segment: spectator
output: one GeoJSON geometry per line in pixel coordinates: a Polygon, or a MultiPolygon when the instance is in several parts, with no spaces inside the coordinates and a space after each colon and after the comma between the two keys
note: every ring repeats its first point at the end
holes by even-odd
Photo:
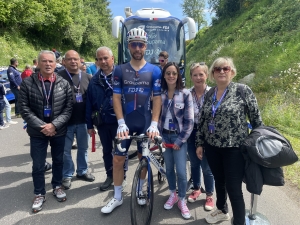
{"type": "Polygon", "coordinates": [[[187,142],[188,146],[187,148],[189,156],[191,167],[191,172],[194,190],[193,191],[188,198],[189,203],[195,202],[201,194],[201,169],[203,173],[204,182],[206,193],[206,199],[204,208],[209,211],[214,208],[213,194],[214,190],[214,178],[211,171],[204,153],[201,161],[196,155],[195,138],[198,124],[199,120],[199,114],[203,105],[205,95],[210,88],[206,83],[208,75],[208,67],[203,63],[194,63],[191,65],[190,72],[191,80],[194,86],[190,90],[193,97],[194,117],[194,128],[187,142]]]}
{"type": "Polygon", "coordinates": [[[81,71],[82,71],[88,74],[92,75],[92,73],[89,67],[86,66],[85,60],[82,56],[80,59],[81,65],[81,71]]]}
{"type": "Polygon", "coordinates": [[[78,53],[74,50],[70,50],[66,52],[64,61],[65,65],[65,69],[58,72],[58,74],[66,80],[70,85],[72,90],[73,96],[73,110],[67,128],[67,134],[65,140],[64,154],[63,177],[63,185],[65,189],[69,189],[71,187],[71,183],[72,177],[75,171],[74,164],[72,158],[71,152],[72,146],[74,140],[74,136],[76,135],[77,147],[77,154],[76,163],[77,161],[76,177],[83,180],[91,182],[95,180],[95,178],[88,170],[88,139],[89,141],[85,118],[86,104],[86,92],[90,81],[92,76],[80,71],[80,58],[78,53]]]}
{"type": "Polygon", "coordinates": [[[37,59],[33,59],[33,64],[32,69],[33,73],[37,72],[36,69],[38,67],[38,63],[37,59]]]}
{"type": "Polygon", "coordinates": [[[13,93],[15,97],[15,115],[17,118],[20,117],[19,106],[18,102],[18,98],[20,87],[22,81],[21,74],[17,69],[18,64],[18,60],[14,58],[13,57],[10,61],[10,65],[8,68],[7,72],[10,83],[10,88],[13,93]]]}
{"type": "Polygon", "coordinates": [[[161,70],[163,70],[164,66],[168,63],[168,58],[169,56],[167,52],[165,51],[163,51],[159,53],[159,62],[161,70]]]}
{"type": "Polygon", "coordinates": [[[5,92],[4,87],[2,83],[0,83],[0,130],[2,130],[6,128],[9,128],[7,127],[9,126],[4,124],[3,115],[3,111],[5,107],[5,100],[4,102],[5,92]]]}
{"type": "Polygon", "coordinates": [[[248,134],[247,115],[253,128],[260,126],[262,122],[256,99],[251,89],[247,86],[243,84],[244,94],[244,100],[238,90],[239,84],[232,82],[233,77],[236,75],[236,69],[231,58],[221,57],[215,60],[209,70],[209,80],[216,82],[216,87],[212,88],[206,95],[202,109],[198,129],[196,136],[196,152],[199,159],[203,160],[203,150],[204,148],[207,159],[215,180],[215,185],[217,197],[216,204],[217,208],[205,218],[207,222],[212,224],[231,219],[228,213],[227,196],[228,193],[232,208],[233,214],[233,225],[245,225],[245,206],[242,189],[242,183],[244,175],[245,161],[240,149],[240,145],[248,134]]]}
{"type": "Polygon", "coordinates": [[[19,122],[11,120],[11,106],[9,102],[5,96],[4,97],[3,99],[5,103],[5,109],[6,123],[7,125],[16,124],[19,122]]]}
{"type": "Polygon", "coordinates": [[[22,81],[24,78],[25,80],[25,78],[30,76],[33,72],[30,65],[26,65],[25,69],[21,74],[22,81]]]}
{"type": "Polygon", "coordinates": [[[62,62],[62,58],[61,53],[56,50],[57,49],[52,49],[53,53],[54,52],[56,59],[56,67],[54,72],[58,73],[60,71],[65,69],[65,68],[62,62]]]}
{"type": "MultiPolygon", "coordinates": [[[[92,121],[92,113],[99,110],[102,106],[101,117],[104,124],[97,126],[98,133],[102,144],[103,148],[102,147],[104,164],[107,176],[105,182],[100,185],[100,190],[103,191],[107,190],[113,182],[113,141],[116,135],[118,126],[117,120],[114,112],[112,103],[113,89],[113,84],[112,83],[114,71],[114,57],[112,51],[107,47],[100,47],[98,53],[100,65],[100,69],[93,77],[89,85],[87,93],[87,104],[86,117],[88,132],[91,137],[95,132],[92,121]]],[[[125,162],[125,171],[127,168],[127,162],[125,162]]]]}
{"type": "Polygon", "coordinates": [[[178,202],[178,206],[181,212],[181,214],[185,219],[189,219],[191,215],[187,207],[185,199],[187,183],[186,167],[187,153],[187,140],[193,129],[194,120],[192,95],[188,90],[183,88],[182,79],[179,68],[176,63],[170,62],[164,66],[162,73],[163,77],[162,82],[162,111],[160,117],[158,126],[163,139],[163,144],[174,144],[173,148],[165,148],[164,157],[166,168],[166,172],[167,180],[169,185],[170,195],[167,201],[164,205],[164,208],[168,210],[172,208],[175,203],[178,202]],[[176,181],[177,179],[178,193],[178,197],[176,193],[176,181]],[[176,175],[175,172],[175,166],[176,168],[176,175]]]}
{"type": "Polygon", "coordinates": [[[53,194],[59,202],[66,201],[66,195],[61,185],[62,180],[63,158],[65,138],[67,129],[67,123],[70,118],[72,111],[72,91],[68,82],[54,72],[55,66],[55,54],[51,51],[44,50],[39,53],[38,61],[40,72],[34,74],[22,82],[20,92],[20,100],[19,104],[22,117],[27,123],[27,132],[30,137],[30,154],[33,161],[32,169],[32,173],[35,197],[33,201],[32,210],[35,213],[40,211],[46,199],[45,180],[45,163],[48,144],[50,141],[52,161],[52,180],[53,194]]]}

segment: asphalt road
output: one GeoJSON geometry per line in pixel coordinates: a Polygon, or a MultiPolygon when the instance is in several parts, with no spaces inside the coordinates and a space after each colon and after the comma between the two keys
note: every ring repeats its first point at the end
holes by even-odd
{"type": "MultiPolygon", "coordinates": [[[[106,178],[100,146],[95,153],[89,152],[89,163],[90,171],[95,175],[96,180],[91,183],[78,180],[74,176],[71,189],[67,191],[67,202],[60,203],[52,196],[51,179],[51,171],[46,172],[46,180],[47,200],[44,205],[43,210],[36,214],[31,213],[31,208],[33,196],[33,185],[31,175],[31,159],[29,153],[29,139],[27,133],[22,128],[22,119],[16,119],[19,123],[15,125],[11,125],[8,129],[0,130],[0,225],[21,224],[58,224],[62,225],[67,224],[73,224],[77,225],[85,224],[89,225],[96,224],[110,225],[119,224],[127,225],[131,224],[130,217],[130,193],[133,175],[137,164],[137,159],[131,160],[129,166],[129,170],[127,174],[127,186],[124,193],[124,204],[108,215],[101,214],[100,210],[113,195],[113,187],[105,192],[99,192],[99,185],[106,178]]],[[[258,206],[257,211],[266,217],[272,225],[300,225],[299,200],[299,193],[287,185],[283,187],[275,187],[265,186],[262,194],[258,199],[258,206]]],[[[155,195],[153,216],[151,224],[180,224],[201,225],[207,224],[204,218],[208,213],[203,208],[205,196],[201,196],[200,200],[194,203],[187,203],[192,215],[190,220],[184,220],[181,215],[177,206],[170,210],[164,210],[163,205],[168,197],[168,187],[166,182],[162,184],[158,184],[156,176],[154,177],[155,195]]],[[[244,193],[247,210],[250,208],[250,194],[246,191],[244,186],[244,193]]],[[[218,224],[225,225],[230,225],[231,221],[227,221],[218,224]]],[[[74,160],[76,155],[76,150],[72,150],[74,160]]],[[[50,153],[48,153],[48,161],[51,161],[50,153]]],[[[250,224],[259,224],[256,220],[250,224]]],[[[229,215],[233,216],[231,210],[229,215]]]]}

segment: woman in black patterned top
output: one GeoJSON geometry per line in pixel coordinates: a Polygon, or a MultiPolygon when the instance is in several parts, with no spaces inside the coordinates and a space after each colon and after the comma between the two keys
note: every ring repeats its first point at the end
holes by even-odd
{"type": "Polygon", "coordinates": [[[236,75],[236,69],[231,58],[225,58],[221,57],[214,61],[209,71],[209,79],[215,82],[216,86],[206,95],[204,105],[203,105],[196,138],[196,152],[199,159],[202,159],[204,149],[210,167],[214,176],[217,199],[216,203],[217,209],[206,217],[206,221],[211,224],[230,219],[228,212],[227,197],[227,192],[231,202],[234,220],[233,225],[245,225],[245,205],[242,190],[242,184],[245,162],[239,147],[242,142],[248,134],[247,116],[253,128],[262,125],[262,121],[258,107],[257,101],[252,91],[248,86],[232,82],[233,77],[236,75]]]}

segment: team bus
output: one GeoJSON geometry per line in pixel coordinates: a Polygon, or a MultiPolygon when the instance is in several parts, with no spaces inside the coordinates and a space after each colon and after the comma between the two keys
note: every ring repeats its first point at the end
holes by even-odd
{"type": "Polygon", "coordinates": [[[195,22],[192,18],[186,17],[181,20],[173,16],[166,10],[159,8],[144,8],[139,10],[133,14],[130,7],[125,7],[125,14],[126,16],[125,20],[122,16],[115,16],[112,23],[112,35],[118,39],[120,34],[120,41],[118,45],[118,64],[123,64],[129,62],[131,58],[128,48],[128,45],[126,35],[129,30],[133,28],[142,28],[147,32],[148,40],[147,49],[144,56],[147,62],[154,64],[159,64],[158,56],[161,51],[167,51],[169,55],[169,62],[176,62],[180,68],[181,74],[183,78],[183,82],[185,83],[185,60],[186,55],[185,42],[186,34],[184,24],[187,24],[188,29],[189,39],[193,39],[196,34],[196,29],[195,22]]]}

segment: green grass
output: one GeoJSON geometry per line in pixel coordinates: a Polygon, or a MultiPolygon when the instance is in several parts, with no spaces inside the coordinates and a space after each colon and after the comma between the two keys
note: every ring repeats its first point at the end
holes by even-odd
{"type": "MultiPolygon", "coordinates": [[[[224,56],[228,56],[233,58],[237,71],[237,75],[234,80],[235,82],[251,73],[255,73],[255,77],[252,83],[249,84],[257,97],[263,120],[266,125],[274,126],[279,130],[290,140],[297,155],[300,156],[300,56],[300,0],[294,0],[278,1],[272,0],[257,1],[233,18],[228,18],[217,21],[213,26],[204,28],[198,32],[195,39],[187,43],[187,64],[188,68],[193,62],[205,61],[208,66],[218,57],[224,56]]],[[[300,188],[300,162],[284,168],[286,178],[295,184],[300,188]]],[[[190,86],[189,70],[186,69],[187,86],[190,86]]]]}

